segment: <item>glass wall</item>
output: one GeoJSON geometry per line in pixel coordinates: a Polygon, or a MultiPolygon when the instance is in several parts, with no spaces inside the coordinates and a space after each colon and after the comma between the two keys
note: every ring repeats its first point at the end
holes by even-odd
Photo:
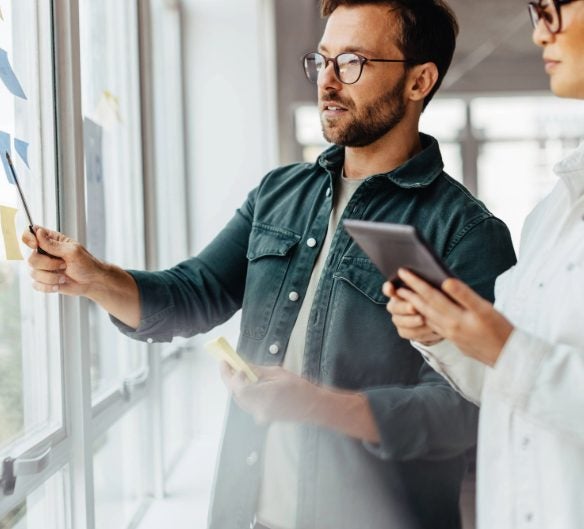
{"type": "MultiPolygon", "coordinates": [[[[504,97],[445,98],[433,100],[422,116],[420,129],[439,140],[446,171],[454,178],[466,184],[498,216],[508,224],[516,247],[518,247],[522,225],[528,213],[551,189],[556,181],[552,170],[554,165],[584,138],[584,108],[581,103],[548,96],[532,96],[527,93],[504,97]]],[[[326,146],[322,136],[317,106],[307,105],[295,109],[296,139],[302,150],[305,161],[313,161],[326,146]]]]}

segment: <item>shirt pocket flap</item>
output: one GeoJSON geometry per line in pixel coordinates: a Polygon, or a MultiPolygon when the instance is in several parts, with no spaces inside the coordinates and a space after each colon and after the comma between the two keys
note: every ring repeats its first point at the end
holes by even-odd
{"type": "Polygon", "coordinates": [[[254,224],[250,235],[247,253],[247,260],[252,261],[267,256],[277,256],[284,257],[300,240],[301,236],[287,229],[261,224],[254,224]]]}
{"type": "Polygon", "coordinates": [[[338,269],[334,274],[334,278],[342,280],[348,283],[368,298],[375,303],[384,305],[388,302],[388,298],[382,293],[382,286],[386,279],[368,259],[363,258],[345,257],[341,262],[338,269]]]}

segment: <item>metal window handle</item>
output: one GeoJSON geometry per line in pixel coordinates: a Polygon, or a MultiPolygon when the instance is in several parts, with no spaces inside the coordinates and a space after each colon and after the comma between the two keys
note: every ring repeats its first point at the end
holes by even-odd
{"type": "Polygon", "coordinates": [[[2,464],[2,475],[0,479],[0,485],[1,491],[5,496],[13,494],[16,483],[16,478],[20,476],[28,476],[38,474],[45,470],[50,463],[52,447],[48,447],[38,456],[30,458],[18,458],[16,459],[9,457],[4,460],[2,464]]]}
{"type": "Polygon", "coordinates": [[[122,393],[127,401],[131,396],[132,391],[136,388],[142,386],[147,382],[149,375],[149,367],[145,367],[141,370],[135,375],[127,378],[123,381],[122,388],[122,393]]]}

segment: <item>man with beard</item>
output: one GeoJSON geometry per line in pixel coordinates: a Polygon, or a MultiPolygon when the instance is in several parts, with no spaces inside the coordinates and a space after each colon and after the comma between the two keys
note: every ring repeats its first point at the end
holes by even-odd
{"type": "Polygon", "coordinates": [[[33,248],[39,246],[58,258],[54,260],[35,252],[29,257],[37,290],[85,296],[100,304],[127,335],[140,340],[165,341],[206,331],[223,322],[242,307],[241,334],[237,350],[254,366],[260,381],[252,384],[222,365],[222,377],[233,395],[226,424],[210,517],[211,529],[268,528],[272,529],[459,528],[458,495],[465,464],[464,453],[475,444],[477,409],[458,395],[391,327],[381,286],[385,279],[340,226],[347,218],[415,224],[452,271],[487,298],[493,298],[493,280],[516,261],[507,229],[459,184],[445,174],[436,140],[418,132],[419,116],[436,91],[452,60],[457,31],[455,16],[441,0],[329,1],[323,3],[323,12],[329,19],[317,52],[304,56],[306,77],[316,83],[324,135],[333,145],[313,163],[278,168],[266,176],[211,244],[197,256],[163,272],[131,272],[97,261],[79,244],[58,233],[43,229],[23,238],[33,248]]]}

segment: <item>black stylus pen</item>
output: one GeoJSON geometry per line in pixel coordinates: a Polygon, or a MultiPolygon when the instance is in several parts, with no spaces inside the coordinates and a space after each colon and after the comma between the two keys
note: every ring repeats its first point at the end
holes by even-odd
{"type": "MultiPolygon", "coordinates": [[[[9,153],[5,151],[5,156],[10,168],[13,179],[16,185],[19,196],[24,208],[25,212],[29,225],[29,229],[32,234],[36,236],[35,232],[33,227],[34,225],[27,202],[24,196],[9,153]]],[[[37,251],[41,254],[51,256],[49,254],[37,245],[37,251]]]]}

